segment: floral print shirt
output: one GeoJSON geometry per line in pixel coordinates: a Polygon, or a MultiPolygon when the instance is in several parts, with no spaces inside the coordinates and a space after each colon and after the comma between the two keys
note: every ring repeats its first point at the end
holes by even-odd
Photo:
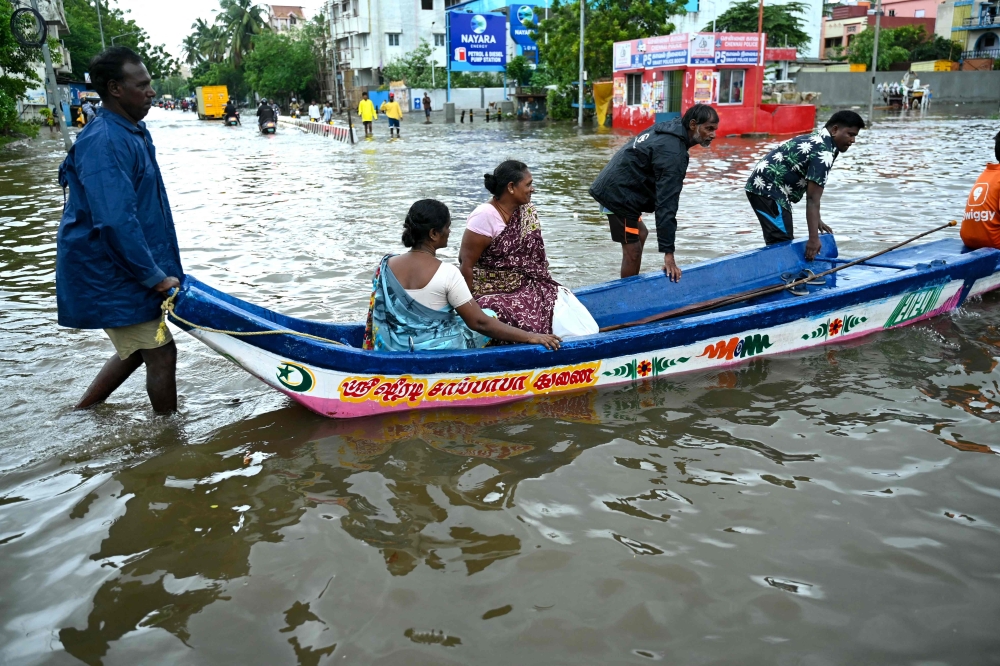
{"type": "Polygon", "coordinates": [[[800,136],[782,143],[759,161],[747,181],[745,190],[756,195],[773,199],[783,208],[791,210],[791,205],[799,202],[805,193],[809,180],[824,188],[830,170],[839,153],[828,130],[824,128],[813,134],[800,136]]]}

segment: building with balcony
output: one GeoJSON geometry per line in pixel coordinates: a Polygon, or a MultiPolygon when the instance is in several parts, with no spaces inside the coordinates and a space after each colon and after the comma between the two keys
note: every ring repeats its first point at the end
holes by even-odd
{"type": "Polygon", "coordinates": [[[269,24],[272,30],[277,32],[281,32],[295,29],[307,21],[304,8],[299,6],[270,5],[268,14],[269,24]]]}
{"type": "Polygon", "coordinates": [[[1000,0],[949,0],[942,8],[941,15],[943,20],[938,23],[937,33],[950,33],[950,37],[963,45],[962,60],[985,59],[1000,59],[1000,0]],[[950,13],[950,21],[945,20],[950,13]]]}
{"type": "Polygon", "coordinates": [[[342,77],[342,85],[347,90],[358,88],[365,89],[387,83],[381,73],[386,64],[415,50],[423,39],[431,46],[431,57],[438,67],[445,67],[447,58],[445,8],[457,4],[457,0],[411,0],[404,2],[397,0],[328,0],[325,8],[331,39],[336,55],[338,71],[342,77]]]}
{"type": "MultiPolygon", "coordinates": [[[[869,28],[874,29],[876,15],[867,13],[873,9],[868,2],[859,2],[855,5],[838,5],[833,8],[831,18],[824,18],[822,35],[823,45],[823,57],[833,57],[842,53],[842,49],[846,49],[857,34],[869,28]]],[[[881,28],[886,29],[896,28],[907,25],[921,25],[929,37],[935,34],[936,19],[925,14],[932,10],[936,16],[936,5],[928,8],[927,3],[933,3],[938,0],[901,0],[892,3],[888,0],[883,0],[883,15],[881,21],[881,28]]]]}

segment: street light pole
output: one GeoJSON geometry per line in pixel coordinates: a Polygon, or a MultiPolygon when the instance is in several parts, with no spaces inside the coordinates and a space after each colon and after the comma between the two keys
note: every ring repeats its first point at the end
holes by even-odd
{"type": "Polygon", "coordinates": [[[584,41],[585,21],[584,16],[585,0],[579,0],[580,6],[580,28],[579,61],[578,114],[578,126],[583,128],[584,110],[584,41]]]}
{"type": "Polygon", "coordinates": [[[882,12],[882,5],[881,0],[877,0],[875,9],[876,15],[872,64],[872,74],[870,96],[870,101],[868,115],[868,127],[871,128],[873,121],[874,103],[876,84],[876,79],[878,51],[880,30],[880,20],[882,12]]]}
{"type": "MultiPolygon", "coordinates": [[[[42,46],[42,51],[46,72],[47,93],[48,101],[55,106],[59,107],[61,112],[61,106],[55,74],[48,42],[48,29],[47,24],[43,23],[44,39],[42,46]]],[[[72,142],[70,138],[66,124],[67,119],[64,114],[63,121],[59,123],[64,144],[66,151],[69,152],[72,147],[72,142]]],[[[32,7],[36,13],[39,13],[37,0],[31,0],[32,7]]]]}
{"type": "Polygon", "coordinates": [[[102,46],[102,51],[106,48],[102,22],[100,3],[101,0],[96,0],[97,16],[98,16],[99,28],[101,36],[102,46]]]}
{"type": "Polygon", "coordinates": [[[125,33],[120,34],[115,36],[111,39],[112,46],[116,45],[115,44],[115,40],[122,37],[139,34],[143,31],[139,30],[141,31],[136,31],[125,33]]]}

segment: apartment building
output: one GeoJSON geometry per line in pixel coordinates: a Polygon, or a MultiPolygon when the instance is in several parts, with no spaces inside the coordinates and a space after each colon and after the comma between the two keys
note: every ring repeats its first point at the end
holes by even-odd
{"type": "Polygon", "coordinates": [[[269,24],[272,30],[278,32],[282,32],[295,29],[307,21],[304,7],[298,6],[270,5],[268,14],[269,24]]]}

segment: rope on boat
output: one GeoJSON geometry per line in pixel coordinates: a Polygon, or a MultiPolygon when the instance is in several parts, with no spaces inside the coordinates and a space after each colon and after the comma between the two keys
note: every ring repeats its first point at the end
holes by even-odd
{"type": "MultiPolygon", "coordinates": [[[[938,227],[921,233],[911,238],[863,258],[857,259],[817,274],[807,271],[808,276],[789,282],[760,288],[693,304],[634,321],[600,328],[600,333],[643,325],[677,316],[702,312],[762,296],[787,290],[793,291],[797,286],[813,283],[817,280],[826,276],[868,261],[901,247],[930,234],[957,225],[957,221],[953,220],[938,227]]],[[[822,256],[815,258],[822,261],[822,256]]]]}
{"type": "Polygon", "coordinates": [[[156,341],[161,344],[166,341],[167,330],[166,319],[170,317],[194,329],[202,331],[237,336],[279,335],[278,334],[297,336],[335,345],[344,346],[350,346],[339,341],[288,329],[257,331],[250,332],[219,329],[201,326],[189,321],[178,315],[175,311],[174,306],[179,290],[175,288],[172,292],[161,304],[161,321],[156,334],[156,341]]]}

